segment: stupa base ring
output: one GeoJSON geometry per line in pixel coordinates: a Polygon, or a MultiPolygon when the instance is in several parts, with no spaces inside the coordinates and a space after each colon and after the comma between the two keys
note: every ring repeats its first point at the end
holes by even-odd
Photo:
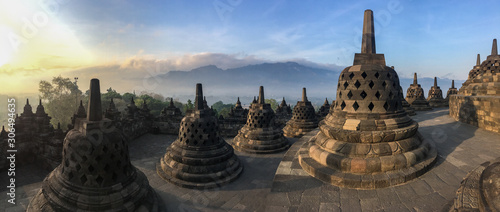
{"type": "MultiPolygon", "coordinates": [[[[429,145],[429,151],[426,158],[420,161],[413,166],[401,169],[391,171],[368,174],[355,174],[333,169],[321,164],[312,158],[309,154],[309,146],[315,143],[309,141],[303,144],[298,153],[299,164],[308,174],[314,177],[332,185],[342,187],[360,189],[373,189],[393,186],[407,182],[424,174],[435,164],[437,156],[437,151],[433,143],[423,139],[422,145],[429,145]]],[[[310,138],[315,140],[315,137],[310,138]]]]}
{"type": "Polygon", "coordinates": [[[243,167],[238,160],[233,166],[229,167],[222,171],[217,173],[207,174],[203,174],[204,177],[208,176],[212,176],[214,180],[209,182],[201,182],[187,181],[174,176],[177,174],[184,174],[182,173],[174,173],[179,171],[175,170],[169,166],[163,163],[163,157],[160,162],[156,164],[157,173],[162,179],[180,187],[194,189],[208,189],[220,187],[234,181],[240,176],[243,171],[243,167]],[[162,163],[165,166],[162,169],[162,163]]]}

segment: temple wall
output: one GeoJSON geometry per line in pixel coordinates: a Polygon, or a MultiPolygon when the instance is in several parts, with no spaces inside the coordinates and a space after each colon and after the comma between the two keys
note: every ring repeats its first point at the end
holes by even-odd
{"type": "Polygon", "coordinates": [[[449,108],[449,113],[455,120],[470,124],[491,131],[495,132],[500,133],[500,96],[477,96],[455,95],[450,96],[449,108]]]}

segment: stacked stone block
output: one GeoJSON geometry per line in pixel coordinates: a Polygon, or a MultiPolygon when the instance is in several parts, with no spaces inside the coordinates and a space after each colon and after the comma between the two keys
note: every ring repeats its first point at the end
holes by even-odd
{"type": "Polygon", "coordinates": [[[392,68],[385,66],[384,54],[376,54],[375,47],[373,14],[371,10],[366,10],[364,18],[362,50],[360,55],[356,53],[353,66],[347,67],[341,72],[338,83],[336,104],[334,108],[320,125],[320,131],[300,148],[298,155],[299,163],[306,172],[317,178],[333,185],[354,188],[370,189],[391,186],[406,182],[426,172],[434,164],[437,154],[436,148],[430,141],[423,138],[418,131],[418,123],[412,120],[402,107],[398,75],[392,68]]]}
{"type": "MultiPolygon", "coordinates": [[[[330,110],[331,105],[329,103],[327,98],[325,98],[325,102],[324,103],[320,108],[317,113],[317,118],[318,116],[319,121],[323,120],[328,114],[330,110]]],[[[334,100],[332,103],[333,104],[335,104],[334,100]]]]}
{"type": "Polygon", "coordinates": [[[292,118],[288,121],[286,125],[283,129],[284,135],[288,137],[300,137],[318,127],[318,120],[316,115],[315,110],[310,101],[307,100],[306,89],[307,88],[303,88],[302,95],[302,101],[298,101],[295,107],[294,106],[293,114],[292,118]]]}
{"type": "Polygon", "coordinates": [[[454,80],[452,80],[452,85],[447,92],[446,97],[445,99],[447,103],[449,103],[449,99],[451,95],[455,95],[459,93],[458,92],[457,88],[455,88],[454,84],[454,80]]]}
{"type": "Polygon", "coordinates": [[[419,111],[432,110],[432,107],[430,107],[429,103],[424,96],[424,91],[420,84],[418,84],[417,79],[417,73],[414,73],[414,80],[413,82],[407,90],[406,100],[411,106],[415,111],[419,111]]]}
{"type": "Polygon", "coordinates": [[[428,95],[427,101],[429,102],[429,106],[434,107],[432,108],[444,107],[448,107],[448,102],[443,99],[443,96],[442,91],[438,85],[437,84],[437,77],[434,77],[434,84],[430,89],[428,95]]]}
{"type": "Polygon", "coordinates": [[[233,137],[237,135],[239,130],[245,125],[248,113],[248,109],[243,109],[239,97],[238,98],[235,107],[230,109],[230,112],[229,112],[227,117],[225,118],[219,119],[219,124],[221,131],[221,135],[224,136],[229,137],[233,137]]]}
{"type": "Polygon", "coordinates": [[[236,179],[241,173],[243,168],[233,149],[220,135],[217,119],[210,110],[203,102],[202,84],[197,84],[196,88],[195,109],[187,113],[181,122],[178,137],[167,149],[165,155],[160,159],[160,163],[157,167],[157,172],[161,178],[176,185],[183,187],[201,189],[218,187],[228,183],[236,179]]]}
{"type": "Polygon", "coordinates": [[[164,108],[161,112],[159,117],[157,117],[154,123],[154,125],[158,130],[159,133],[167,134],[171,134],[174,135],[178,133],[180,128],[180,123],[183,117],[182,113],[179,108],[175,107],[172,97],[170,100],[169,106],[164,108]]]}
{"type": "Polygon", "coordinates": [[[452,95],[450,98],[450,115],[456,120],[477,126],[495,132],[500,132],[500,104],[500,54],[498,56],[497,41],[495,38],[493,42],[491,55],[488,56],[477,69],[477,75],[467,80],[471,83],[460,89],[457,95],[452,95]]]}
{"type": "Polygon", "coordinates": [[[280,129],[281,129],[286,126],[286,123],[291,119],[293,114],[290,105],[287,105],[287,104],[284,97],[283,96],[282,102],[278,106],[275,112],[276,119],[275,120],[276,125],[278,125],[280,129]]]}
{"type": "Polygon", "coordinates": [[[233,140],[232,145],[237,150],[252,153],[262,154],[279,152],[286,150],[289,146],[288,140],[284,137],[283,132],[275,123],[275,115],[273,110],[269,104],[265,103],[264,98],[264,90],[263,86],[260,86],[259,93],[259,98],[250,107],[246,124],[240,130],[237,136],[233,140]]]}
{"type": "Polygon", "coordinates": [[[49,174],[45,179],[40,190],[30,202],[27,211],[149,211],[161,211],[160,203],[156,194],[150,186],[146,176],[135,168],[130,162],[127,144],[118,129],[114,127],[111,120],[102,117],[99,83],[98,79],[91,79],[88,113],[85,119],[80,118],[76,120],[74,129],[68,132],[64,140],[63,155],[62,163],[49,174]]]}

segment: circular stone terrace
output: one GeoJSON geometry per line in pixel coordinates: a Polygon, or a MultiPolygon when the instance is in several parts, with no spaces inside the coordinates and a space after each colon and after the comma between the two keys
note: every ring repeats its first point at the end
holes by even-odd
{"type": "MultiPolygon", "coordinates": [[[[182,188],[163,181],[156,173],[156,165],[168,146],[175,140],[177,136],[148,134],[130,142],[129,148],[132,164],[143,172],[149,180],[150,184],[164,201],[168,211],[365,211],[439,211],[451,205],[461,181],[469,172],[484,162],[495,159],[500,151],[500,134],[488,131],[453,120],[449,115],[448,109],[437,109],[432,111],[420,111],[412,118],[420,124],[419,132],[427,139],[433,140],[438,150],[438,157],[436,165],[423,175],[406,183],[391,187],[371,190],[360,190],[336,187],[309,176],[300,166],[298,162],[297,153],[302,145],[317,133],[317,128],[300,139],[289,137],[289,141],[293,144],[287,152],[264,155],[244,153],[235,151],[245,168],[240,178],[231,183],[216,189],[199,190],[182,188]]],[[[25,211],[30,199],[37,193],[44,178],[49,172],[36,165],[27,165],[16,169],[16,206],[7,202],[7,188],[8,176],[6,171],[0,172],[1,193],[0,198],[0,211],[25,211]]],[[[231,142],[231,138],[226,138],[226,142],[231,142]]]]}

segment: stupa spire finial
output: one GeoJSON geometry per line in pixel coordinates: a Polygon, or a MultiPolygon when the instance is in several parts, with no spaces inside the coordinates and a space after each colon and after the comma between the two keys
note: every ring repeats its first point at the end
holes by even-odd
{"type": "Polygon", "coordinates": [[[305,102],[307,101],[306,89],[304,86],[302,94],[302,101],[305,102]]]}
{"type": "Polygon", "coordinates": [[[454,80],[452,80],[452,88],[455,88],[454,84],[454,80]]]}
{"type": "Polygon", "coordinates": [[[375,40],[374,24],[373,11],[371,10],[365,10],[364,14],[363,29],[362,42],[361,53],[374,54],[376,53],[375,40]]]}
{"type": "Polygon", "coordinates": [[[264,90],[263,86],[260,86],[259,91],[258,103],[261,104],[265,104],[264,94],[264,90]]]}
{"type": "Polygon", "coordinates": [[[415,71],[414,75],[413,84],[416,85],[418,84],[417,79],[417,74],[415,71]]]}
{"type": "Polygon", "coordinates": [[[434,87],[437,87],[437,77],[434,77],[434,87]]]}
{"type": "Polygon", "coordinates": [[[495,39],[493,39],[493,43],[492,48],[491,55],[498,55],[497,42],[497,40],[495,39]]]}
{"type": "Polygon", "coordinates": [[[90,86],[90,91],[88,107],[87,115],[87,119],[90,121],[98,121],[102,120],[102,112],[100,87],[99,80],[95,78],[91,79],[90,86]]]}
{"type": "Polygon", "coordinates": [[[203,110],[204,108],[203,93],[202,89],[202,85],[201,83],[197,83],[196,85],[196,89],[195,106],[195,110],[203,110]]]}
{"type": "Polygon", "coordinates": [[[480,54],[477,54],[477,57],[476,66],[480,66],[481,63],[480,58],[480,54]]]}

